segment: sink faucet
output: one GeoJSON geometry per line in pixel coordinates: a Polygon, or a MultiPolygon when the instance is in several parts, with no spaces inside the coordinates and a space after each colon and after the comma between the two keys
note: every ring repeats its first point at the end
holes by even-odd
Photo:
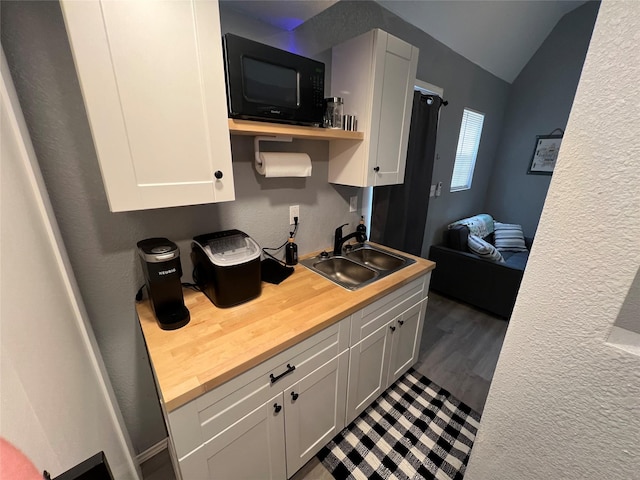
{"type": "Polygon", "coordinates": [[[352,238],[356,238],[359,243],[364,243],[367,239],[366,232],[366,228],[361,220],[361,222],[355,232],[343,237],[342,228],[348,225],[348,223],[342,225],[336,228],[335,233],[334,246],[333,255],[340,255],[342,252],[342,248],[345,242],[352,238]]]}

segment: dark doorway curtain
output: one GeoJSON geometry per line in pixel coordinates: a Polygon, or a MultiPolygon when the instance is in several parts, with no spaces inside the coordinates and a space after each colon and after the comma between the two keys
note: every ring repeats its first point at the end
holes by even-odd
{"type": "Polygon", "coordinates": [[[371,227],[371,240],[375,242],[419,256],[421,252],[428,208],[430,187],[432,179],[439,109],[443,102],[439,96],[423,94],[418,91],[414,92],[413,106],[408,144],[405,178],[405,184],[374,187],[371,227]]]}

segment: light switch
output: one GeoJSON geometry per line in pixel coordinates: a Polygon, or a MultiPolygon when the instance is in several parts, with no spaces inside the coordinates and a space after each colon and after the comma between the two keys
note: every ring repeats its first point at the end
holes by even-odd
{"type": "Polygon", "coordinates": [[[430,186],[430,190],[429,197],[433,197],[435,196],[436,186],[435,184],[430,186]]]}

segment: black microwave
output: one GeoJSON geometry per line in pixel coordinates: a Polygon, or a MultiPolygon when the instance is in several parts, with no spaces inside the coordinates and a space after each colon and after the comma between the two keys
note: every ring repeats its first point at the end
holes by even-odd
{"type": "Polygon", "coordinates": [[[223,38],[227,95],[229,116],[233,118],[257,120],[304,125],[321,125],[323,121],[323,108],[325,67],[324,63],[231,34],[226,34],[223,38]]]}

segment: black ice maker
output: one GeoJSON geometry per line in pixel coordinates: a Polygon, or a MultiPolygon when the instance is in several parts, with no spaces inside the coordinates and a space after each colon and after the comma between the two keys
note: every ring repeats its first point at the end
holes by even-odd
{"type": "Polygon", "coordinates": [[[165,238],[151,238],[139,241],[137,245],[145,278],[148,293],[154,313],[160,327],[165,330],[171,330],[179,328],[187,324],[190,319],[190,314],[184,303],[181,281],[182,271],[180,261],[180,251],[176,244],[165,238]]]}
{"type": "Polygon", "coordinates": [[[217,307],[231,307],[256,298],[261,294],[261,266],[260,262],[261,250],[257,243],[245,233],[238,230],[229,230],[197,236],[193,239],[191,256],[194,266],[193,278],[196,284],[217,307]]]}

